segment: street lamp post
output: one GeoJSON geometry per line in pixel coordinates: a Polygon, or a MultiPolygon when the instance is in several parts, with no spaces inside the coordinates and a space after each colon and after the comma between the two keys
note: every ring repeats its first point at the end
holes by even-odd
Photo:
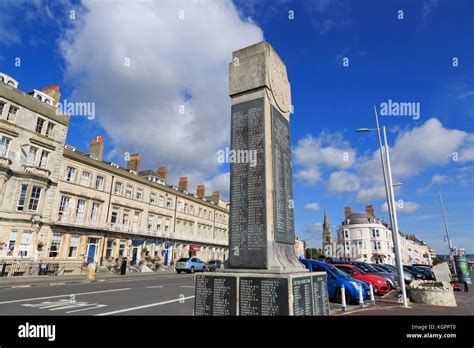
{"type": "MultiPolygon", "coordinates": [[[[393,189],[394,185],[392,179],[388,145],[385,126],[383,126],[384,142],[382,146],[382,142],[376,106],[374,105],[375,116],[377,128],[375,129],[362,128],[357,130],[357,132],[377,131],[381,158],[382,168],[384,179],[389,215],[392,228],[392,237],[394,246],[395,256],[399,280],[402,294],[403,306],[408,307],[405,285],[405,282],[399,242],[399,237],[398,226],[395,203],[394,193],[393,189]]],[[[400,184],[396,184],[396,186],[400,186],[400,184]]]]}
{"type": "Polygon", "coordinates": [[[439,195],[440,202],[443,219],[446,233],[447,243],[448,241],[449,252],[450,258],[453,263],[454,275],[457,276],[457,271],[454,262],[453,249],[449,233],[449,230],[446,217],[443,199],[440,191],[438,191],[439,195]]]}

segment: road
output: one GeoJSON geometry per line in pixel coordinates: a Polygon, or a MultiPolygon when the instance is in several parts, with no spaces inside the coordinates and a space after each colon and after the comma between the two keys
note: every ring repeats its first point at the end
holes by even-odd
{"type": "Polygon", "coordinates": [[[8,288],[0,289],[0,315],[96,315],[100,316],[115,315],[192,315],[194,302],[194,276],[186,274],[172,274],[143,277],[127,277],[109,280],[105,282],[100,282],[65,284],[37,286],[29,288],[8,288]]]}

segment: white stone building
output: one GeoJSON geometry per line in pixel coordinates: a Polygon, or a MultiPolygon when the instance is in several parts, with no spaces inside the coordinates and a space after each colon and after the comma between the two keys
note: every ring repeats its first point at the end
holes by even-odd
{"type": "Polygon", "coordinates": [[[220,199],[219,191],[205,197],[205,186],[199,185],[196,194],[188,192],[187,177],[181,177],[178,187],[168,184],[166,167],[139,172],[140,155],[132,155],[125,168],[102,159],[104,144],[101,136],[93,140],[87,154],[65,144],[70,117],[56,113],[60,97],[59,87],[54,86],[27,94],[17,89],[19,82],[0,72],[0,276],[16,274],[38,275],[39,264],[45,264],[57,274],[80,272],[87,263],[94,262],[103,267],[116,267],[124,257],[135,263],[145,258],[152,259],[162,257],[168,264],[180,257],[194,255],[206,261],[212,259],[226,259],[228,255],[228,204],[220,199]]]}

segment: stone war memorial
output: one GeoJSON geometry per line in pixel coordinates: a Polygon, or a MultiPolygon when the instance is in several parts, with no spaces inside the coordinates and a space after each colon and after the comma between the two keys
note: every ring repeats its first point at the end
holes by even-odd
{"type": "Polygon", "coordinates": [[[323,271],[309,273],[298,260],[294,249],[295,237],[292,180],[291,151],[289,121],[291,108],[291,93],[285,65],[268,42],[261,42],[234,52],[229,68],[229,94],[232,100],[231,115],[231,148],[235,151],[256,151],[258,161],[252,165],[244,161],[231,164],[230,189],[230,223],[229,258],[225,271],[195,275],[195,298],[194,315],[199,316],[218,315],[263,316],[292,315],[328,315],[329,309],[326,275],[323,271]]]}

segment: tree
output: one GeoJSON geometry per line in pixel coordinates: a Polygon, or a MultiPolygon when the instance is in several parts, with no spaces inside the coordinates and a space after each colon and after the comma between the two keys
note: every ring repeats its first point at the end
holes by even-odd
{"type": "Polygon", "coordinates": [[[306,251],[306,258],[309,259],[318,259],[323,255],[322,250],[323,249],[311,248],[307,248],[306,251]]]}

